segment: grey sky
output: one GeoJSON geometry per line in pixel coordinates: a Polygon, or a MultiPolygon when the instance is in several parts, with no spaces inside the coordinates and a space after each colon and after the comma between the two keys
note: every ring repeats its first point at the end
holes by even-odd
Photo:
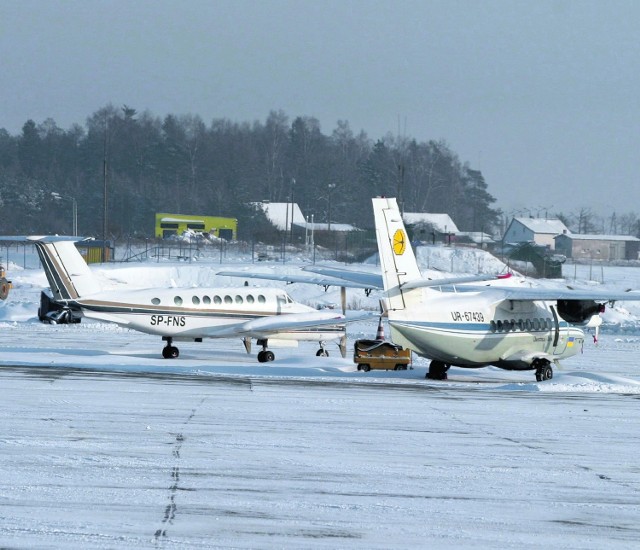
{"type": "Polygon", "coordinates": [[[461,159],[482,170],[498,205],[508,211],[526,206],[535,211],[573,211],[584,205],[604,213],[640,211],[639,153],[640,121],[640,2],[636,1],[360,1],[147,1],[0,1],[0,125],[16,135],[29,117],[38,123],[51,116],[63,129],[80,122],[107,103],[123,104],[158,115],[191,113],[200,115],[206,123],[221,117],[239,121],[265,120],[270,110],[282,109],[291,117],[305,115],[319,118],[324,134],[330,134],[339,119],[348,120],[354,132],[364,129],[371,139],[399,131],[419,140],[445,139],[461,159]]]}

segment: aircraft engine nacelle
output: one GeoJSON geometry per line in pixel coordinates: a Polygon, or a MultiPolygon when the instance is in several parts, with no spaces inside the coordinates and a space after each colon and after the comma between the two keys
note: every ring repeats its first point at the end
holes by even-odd
{"type": "Polygon", "coordinates": [[[605,305],[596,302],[592,300],[557,300],[558,313],[562,319],[572,324],[594,326],[592,318],[598,316],[605,311],[605,305]]]}

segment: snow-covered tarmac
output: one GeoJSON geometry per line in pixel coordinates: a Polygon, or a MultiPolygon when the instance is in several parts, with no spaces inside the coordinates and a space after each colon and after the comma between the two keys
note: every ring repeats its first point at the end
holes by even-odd
{"type": "Polygon", "coordinates": [[[277,351],[277,361],[265,366],[243,352],[240,342],[214,341],[182,345],[178,361],[161,360],[159,339],[105,325],[91,324],[52,327],[29,322],[4,324],[0,357],[0,547],[93,548],[279,548],[394,548],[398,547],[561,548],[630,548],[640,540],[640,466],[637,459],[640,418],[640,373],[637,367],[640,336],[603,336],[599,348],[590,346],[547,383],[535,383],[532,372],[511,373],[491,368],[472,371],[453,368],[449,382],[424,381],[425,363],[417,360],[414,371],[358,373],[348,357],[314,358],[315,345],[277,351]]]}
{"type": "MultiPolygon", "coordinates": [[[[533,372],[507,372],[492,368],[473,370],[451,368],[448,382],[425,381],[426,360],[414,358],[413,371],[358,373],[350,357],[342,359],[332,343],[329,358],[315,358],[316,344],[305,344],[297,349],[274,349],[277,361],[263,365],[245,352],[239,340],[211,340],[200,343],[180,343],[180,359],[162,360],[160,338],[97,323],[62,326],[41,325],[36,318],[40,289],[47,286],[41,269],[24,269],[12,264],[8,269],[15,287],[0,307],[0,548],[519,548],[636,548],[640,539],[640,473],[638,430],[640,423],[640,307],[635,303],[609,310],[598,348],[588,338],[582,354],[568,360],[549,382],[535,383],[533,372]]],[[[97,266],[95,270],[107,288],[182,285],[238,284],[214,273],[237,266],[200,262],[97,266]]],[[[639,268],[613,268],[599,272],[603,281],[621,288],[640,288],[639,268]]],[[[339,303],[338,291],[325,292],[317,286],[293,285],[290,294],[311,304],[339,303]]],[[[376,322],[350,325],[350,341],[375,334],[376,322]]],[[[350,304],[376,309],[379,296],[349,293],[350,304]]],[[[481,264],[474,256],[457,269],[471,272],[481,264]]],[[[584,280],[587,266],[580,266],[576,276],[584,280]]],[[[298,269],[290,265],[260,269],[298,269]]],[[[437,255],[424,260],[433,267],[437,255]]]]}

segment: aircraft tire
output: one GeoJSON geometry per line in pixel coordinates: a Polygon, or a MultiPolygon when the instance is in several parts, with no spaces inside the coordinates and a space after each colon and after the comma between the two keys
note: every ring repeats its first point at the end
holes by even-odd
{"type": "Polygon", "coordinates": [[[3,277],[4,278],[0,278],[0,299],[5,300],[6,300],[9,294],[9,289],[10,287],[8,281],[3,277]]]}

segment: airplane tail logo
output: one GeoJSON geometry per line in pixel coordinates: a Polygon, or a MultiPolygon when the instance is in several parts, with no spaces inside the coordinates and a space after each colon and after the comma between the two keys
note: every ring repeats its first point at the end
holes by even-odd
{"type": "Polygon", "coordinates": [[[406,247],[406,235],[402,229],[397,229],[393,237],[393,250],[395,254],[399,256],[405,253],[406,247]]]}

